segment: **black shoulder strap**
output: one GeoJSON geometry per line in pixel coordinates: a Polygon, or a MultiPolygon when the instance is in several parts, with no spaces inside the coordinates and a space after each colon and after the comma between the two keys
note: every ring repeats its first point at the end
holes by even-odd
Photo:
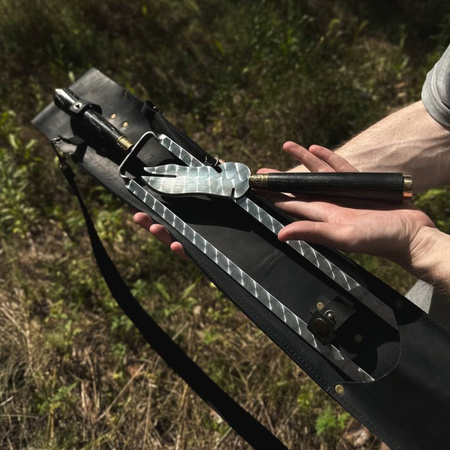
{"type": "Polygon", "coordinates": [[[87,227],[94,255],[102,275],[107,284],[112,295],[118,304],[147,341],[163,360],[215,411],[248,443],[255,449],[287,449],[284,445],[268,430],[237,403],[210,378],[159,326],[142,307],[131,293],[104,247],[96,231],[95,227],[75,182],[75,174],[57,151],[61,164],[61,169],[80,205],[87,227]]]}

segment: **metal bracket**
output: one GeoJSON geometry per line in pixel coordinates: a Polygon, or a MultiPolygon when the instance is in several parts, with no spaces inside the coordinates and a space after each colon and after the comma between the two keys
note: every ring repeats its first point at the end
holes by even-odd
{"type": "Polygon", "coordinates": [[[137,156],[137,155],[151,138],[156,138],[156,134],[152,131],[148,131],[143,134],[138,140],[129,150],[126,156],[120,165],[118,170],[120,175],[123,179],[130,180],[130,177],[126,173],[126,168],[128,163],[131,158],[137,156]]]}

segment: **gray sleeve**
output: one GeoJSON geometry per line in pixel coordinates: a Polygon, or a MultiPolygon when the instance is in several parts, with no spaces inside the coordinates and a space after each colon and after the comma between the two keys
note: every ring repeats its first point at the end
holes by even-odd
{"type": "Polygon", "coordinates": [[[433,68],[427,75],[422,91],[422,101],[426,109],[435,120],[445,127],[450,128],[450,45],[433,68]]]}

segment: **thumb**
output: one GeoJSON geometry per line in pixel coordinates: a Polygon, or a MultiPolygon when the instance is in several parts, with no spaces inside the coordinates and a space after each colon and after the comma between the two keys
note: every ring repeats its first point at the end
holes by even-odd
{"type": "Polygon", "coordinates": [[[280,171],[275,169],[267,168],[262,168],[257,171],[257,174],[276,173],[279,173],[280,171]]]}
{"type": "Polygon", "coordinates": [[[350,225],[341,225],[333,223],[316,222],[305,220],[299,220],[288,225],[281,229],[278,235],[279,241],[298,240],[303,240],[308,242],[338,249],[342,251],[348,251],[351,246],[349,242],[349,237],[353,235],[353,227],[350,225]]]}

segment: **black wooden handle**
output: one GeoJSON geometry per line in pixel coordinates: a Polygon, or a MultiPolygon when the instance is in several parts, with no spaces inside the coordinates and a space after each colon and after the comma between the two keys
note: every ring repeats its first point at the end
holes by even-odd
{"type": "Polygon", "coordinates": [[[108,144],[116,147],[125,152],[133,145],[125,135],[105,118],[101,115],[101,110],[99,106],[86,101],[80,97],[70,89],[56,89],[54,96],[55,105],[80,122],[89,132],[102,139],[108,144]]]}
{"type": "Polygon", "coordinates": [[[250,187],[280,192],[299,193],[313,195],[367,199],[394,202],[400,202],[404,199],[412,197],[412,186],[411,177],[398,173],[341,172],[299,173],[274,173],[250,176],[250,187]]]}

